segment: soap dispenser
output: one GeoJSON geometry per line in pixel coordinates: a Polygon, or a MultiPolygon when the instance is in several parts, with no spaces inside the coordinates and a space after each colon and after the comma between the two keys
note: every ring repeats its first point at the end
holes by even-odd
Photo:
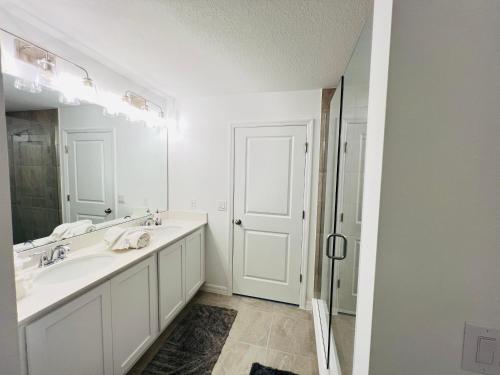
{"type": "Polygon", "coordinates": [[[162,220],[159,214],[159,210],[157,209],[155,214],[154,217],[154,221],[156,226],[158,226],[162,225],[162,220]]]}

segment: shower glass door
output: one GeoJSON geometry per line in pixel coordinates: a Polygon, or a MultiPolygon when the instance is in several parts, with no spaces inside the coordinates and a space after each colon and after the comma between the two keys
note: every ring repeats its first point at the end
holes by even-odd
{"type": "Polygon", "coordinates": [[[339,151],[339,133],[341,121],[342,107],[343,77],[336,89],[330,105],[330,111],[328,128],[328,132],[325,136],[326,140],[326,154],[325,185],[324,212],[323,226],[321,229],[323,242],[321,256],[322,256],[321,277],[321,288],[319,297],[320,309],[320,318],[323,342],[324,354],[326,359],[326,363],[338,363],[337,357],[331,362],[331,355],[336,355],[335,350],[332,350],[331,333],[332,318],[334,311],[334,304],[336,288],[334,286],[334,263],[333,259],[334,249],[339,243],[332,235],[336,232],[337,199],[338,163],[337,163],[339,151]]]}
{"type": "Polygon", "coordinates": [[[358,268],[361,245],[361,227],[364,181],[364,164],[367,123],[368,93],[370,70],[372,19],[368,19],[362,31],[348,65],[331,101],[327,134],[325,132],[324,181],[323,222],[320,239],[322,243],[320,268],[317,272],[317,277],[321,277],[320,287],[317,298],[324,356],[330,374],[350,375],[352,371],[358,281],[358,268]]]}

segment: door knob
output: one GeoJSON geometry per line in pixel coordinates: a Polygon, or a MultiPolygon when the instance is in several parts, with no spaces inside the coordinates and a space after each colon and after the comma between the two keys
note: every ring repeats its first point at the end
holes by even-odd
{"type": "Polygon", "coordinates": [[[234,222],[234,224],[238,225],[242,225],[240,224],[242,223],[240,219],[236,219],[234,222]]]}
{"type": "Polygon", "coordinates": [[[107,216],[108,215],[112,213],[112,210],[109,208],[108,208],[104,210],[104,212],[107,216]]]}

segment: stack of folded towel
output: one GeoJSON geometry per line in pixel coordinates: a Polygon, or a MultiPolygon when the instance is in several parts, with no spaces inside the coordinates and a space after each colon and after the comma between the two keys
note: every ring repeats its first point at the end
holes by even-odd
{"type": "Polygon", "coordinates": [[[94,231],[97,228],[93,225],[91,220],[82,220],[74,222],[62,224],[56,227],[50,236],[51,241],[58,241],[94,231]]]}
{"type": "Polygon", "coordinates": [[[15,277],[16,299],[19,300],[23,298],[29,293],[33,286],[33,282],[31,277],[28,275],[16,275],[15,277]]]}
{"type": "Polygon", "coordinates": [[[135,227],[123,228],[116,226],[109,229],[104,236],[104,240],[110,249],[115,250],[135,249],[139,249],[148,246],[151,238],[151,236],[146,230],[139,228],[135,227]]]}

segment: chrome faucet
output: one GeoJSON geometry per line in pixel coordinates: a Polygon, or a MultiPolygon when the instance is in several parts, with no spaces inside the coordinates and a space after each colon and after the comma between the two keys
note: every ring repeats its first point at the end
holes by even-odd
{"type": "Polygon", "coordinates": [[[37,254],[41,255],[40,256],[39,261],[39,267],[42,268],[49,265],[53,264],[66,258],[67,254],[71,251],[70,250],[69,244],[61,244],[63,245],[58,245],[51,249],[37,254]]]}

